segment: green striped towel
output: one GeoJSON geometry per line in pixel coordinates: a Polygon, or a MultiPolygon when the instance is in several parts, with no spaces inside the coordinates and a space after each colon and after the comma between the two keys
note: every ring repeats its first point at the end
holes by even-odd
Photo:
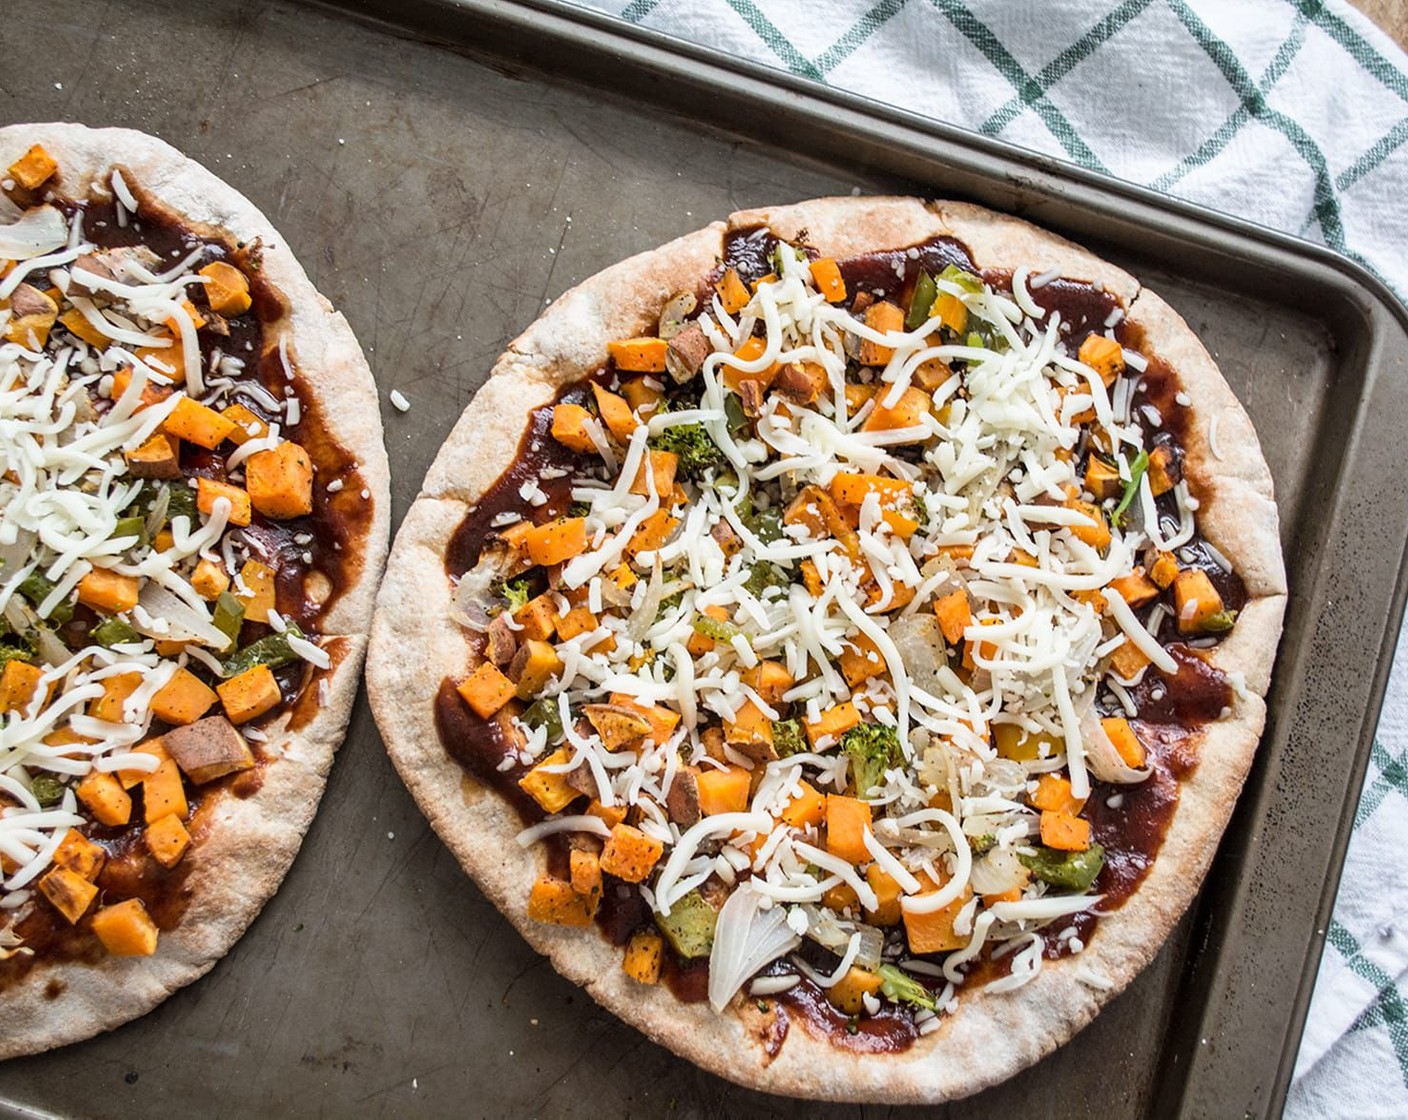
{"type": "MultiPolygon", "coordinates": [[[[1103,0],[661,0],[591,0],[593,6],[645,26],[881,100],[1324,243],[1371,267],[1399,293],[1408,292],[1408,144],[1408,58],[1368,21],[1339,0],[1103,0]]],[[[1408,814],[1408,654],[1401,651],[1382,721],[1287,1111],[1292,1117],[1408,1116],[1408,814]]]]}

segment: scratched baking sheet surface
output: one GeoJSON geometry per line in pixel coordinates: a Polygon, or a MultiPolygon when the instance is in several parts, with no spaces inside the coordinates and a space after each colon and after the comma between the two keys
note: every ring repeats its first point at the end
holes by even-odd
{"type": "MultiPolygon", "coordinates": [[[[367,351],[383,394],[398,388],[412,404],[405,415],[383,403],[398,521],[442,439],[506,342],[552,298],[601,267],[744,206],[893,185],[822,170],[633,104],[502,70],[314,10],[256,0],[171,3],[10,0],[0,24],[0,121],[65,119],[142,128],[175,143],[246,193],[285,235],[318,286],[348,317],[367,351]]],[[[783,1101],[745,1092],[683,1063],[604,1012],[529,949],[470,883],[426,825],[387,760],[364,700],[359,702],[320,811],[289,880],[241,942],[210,974],[137,1023],[83,1045],[0,1067],[0,1100],[27,1114],[131,1115],[171,1108],[221,1114],[391,1114],[656,1116],[861,1116],[862,1110],[783,1101]]],[[[1128,263],[1180,308],[1220,357],[1264,433],[1288,524],[1312,501],[1313,420],[1327,400],[1335,365],[1328,338],[1319,322],[1248,298],[1227,309],[1219,295],[1133,261],[1128,263]]],[[[966,1116],[1006,1115],[1016,1108],[1105,1117],[1149,1110],[1161,1043],[1175,1017],[1188,922],[1143,975],[1074,1042],[1038,1067],[956,1109],[966,1116]]]]}

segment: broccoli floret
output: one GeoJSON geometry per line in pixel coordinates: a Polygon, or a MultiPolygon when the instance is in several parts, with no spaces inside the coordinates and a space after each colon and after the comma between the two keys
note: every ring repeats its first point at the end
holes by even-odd
{"type": "Polygon", "coordinates": [[[929,510],[926,495],[917,489],[911,493],[911,500],[915,510],[916,518],[922,527],[927,525],[929,520],[929,510]]]}
{"type": "Polygon", "coordinates": [[[752,568],[742,587],[759,599],[769,587],[788,588],[790,582],[785,572],[777,566],[767,562],[757,562],[752,568]]]}
{"type": "Polygon", "coordinates": [[[860,725],[843,734],[840,749],[850,757],[853,786],[857,797],[867,800],[871,790],[883,783],[885,770],[898,764],[903,757],[896,728],[872,722],[860,725]]]}
{"type": "Polygon", "coordinates": [[[507,601],[510,613],[517,611],[527,604],[533,596],[533,581],[530,574],[524,574],[504,581],[501,586],[501,593],[507,601]]]}
{"type": "Polygon", "coordinates": [[[882,979],[881,991],[889,999],[896,1002],[903,1002],[931,1010],[936,1009],[936,1001],[932,992],[896,965],[890,964],[881,964],[876,972],[882,979]]]}
{"type": "Polygon", "coordinates": [[[799,721],[794,719],[772,721],[773,747],[780,758],[807,751],[809,747],[799,721]]]}
{"type": "Polygon", "coordinates": [[[695,480],[700,479],[709,468],[717,469],[727,461],[722,451],[709,435],[702,422],[670,426],[649,440],[649,446],[657,450],[668,451],[678,456],[678,471],[682,476],[695,480]]]}

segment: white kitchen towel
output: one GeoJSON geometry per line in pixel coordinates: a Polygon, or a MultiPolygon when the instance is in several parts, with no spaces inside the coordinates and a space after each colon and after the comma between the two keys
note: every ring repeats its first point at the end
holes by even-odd
{"type": "MultiPolygon", "coordinates": [[[[831,0],[591,0],[591,6],[647,27],[871,97],[1327,244],[1375,270],[1402,297],[1408,284],[1408,58],[1370,22],[1339,0],[831,0]]],[[[1287,1110],[1293,1117],[1408,1116],[1408,706],[1408,661],[1400,636],[1399,665],[1393,675],[1287,1110]]]]}

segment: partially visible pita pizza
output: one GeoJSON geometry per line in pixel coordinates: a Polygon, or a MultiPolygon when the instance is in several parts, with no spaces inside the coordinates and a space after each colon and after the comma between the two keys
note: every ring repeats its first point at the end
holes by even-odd
{"type": "Polygon", "coordinates": [[[0,1057],[31,1053],[92,1035],[141,1015],[220,959],[279,886],[315,810],[355,694],[388,532],[388,472],[371,374],[348,325],[314,289],[281,237],[244,197],[165,143],[137,132],[51,123],[0,128],[0,604],[0,1021],[0,1057]]]}
{"type": "Polygon", "coordinates": [[[1151,959],[1201,884],[1257,746],[1286,593],[1271,477],[1248,418],[1205,350],[1173,309],[1125,272],[1034,226],[968,205],[857,197],[746,212],[597,274],[558,300],[508,348],[448,439],[399,533],[373,627],[368,689],[391,756],[428,818],[483,890],[555,967],[628,1022],[699,1065],[759,1090],[839,1101],[936,1102],[974,1092],[1028,1065],[1071,1037],[1151,959]]]}

